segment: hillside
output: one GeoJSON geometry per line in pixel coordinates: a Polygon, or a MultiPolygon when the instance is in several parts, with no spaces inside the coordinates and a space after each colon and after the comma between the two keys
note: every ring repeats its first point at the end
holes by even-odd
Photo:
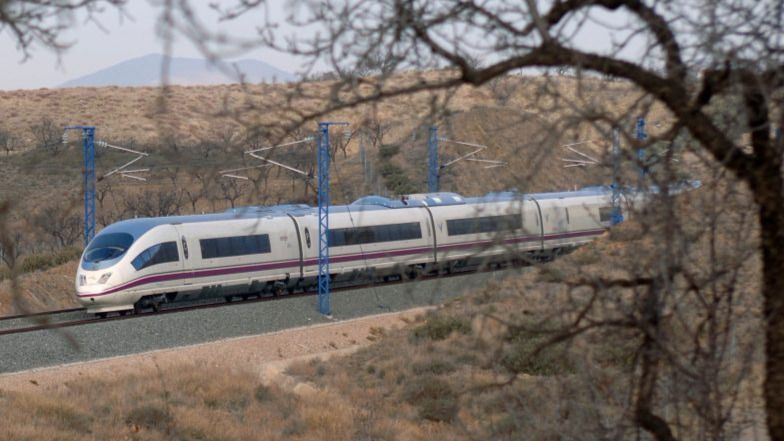
{"type": "MultiPolygon", "coordinates": [[[[647,209],[594,243],[497,286],[488,286],[394,331],[374,330],[367,338],[380,342],[341,359],[295,363],[270,382],[253,363],[241,362],[219,370],[181,365],[146,370],[118,377],[74,380],[43,399],[37,393],[0,393],[0,405],[23,412],[30,424],[3,428],[6,438],[81,437],[108,434],[146,439],[195,438],[257,439],[256,427],[271,419],[268,436],[278,439],[630,439],[640,432],[628,422],[636,392],[643,343],[650,334],[670,358],[656,365],[662,378],[655,410],[670,419],[683,440],[718,430],[729,439],[740,439],[759,428],[760,339],[759,264],[753,206],[744,187],[711,170],[713,163],[680,154],[671,174],[703,179],[703,188],[680,196],[674,206],[665,196],[653,196],[647,209]],[[649,304],[660,305],[659,328],[648,329],[649,304]],[[721,415],[713,427],[696,415],[721,415]]],[[[301,87],[307,97],[296,105],[318,110],[331,83],[315,82],[298,85],[175,87],[165,93],[153,88],[111,88],[47,90],[0,93],[0,112],[9,115],[5,128],[27,142],[0,162],[0,199],[13,199],[12,230],[21,234],[32,272],[44,255],[42,269],[20,278],[21,292],[33,309],[68,304],[73,263],[51,268],[65,248],[47,230],[53,219],[75,218],[77,244],[80,201],[78,144],[55,150],[36,146],[26,128],[43,118],[97,123],[102,138],[135,144],[154,154],[148,161],[152,171],[146,184],[111,177],[100,182],[99,223],[145,214],[220,210],[228,205],[312,201],[313,193],[302,181],[278,170],[248,176],[257,180],[240,184],[220,178],[218,170],[246,164],[241,157],[253,123],[284,125],[292,121],[284,105],[287,92],[301,87]],[[200,198],[188,199],[198,189],[200,198]]],[[[489,146],[482,157],[507,161],[506,167],[487,169],[465,161],[443,171],[442,189],[471,195],[513,188],[523,191],[548,191],[609,182],[609,167],[565,168],[562,159],[573,155],[561,146],[581,141],[579,152],[606,160],[609,143],[594,125],[570,123],[589,109],[614,110],[617,115],[637,102],[635,92],[623,83],[589,79],[579,86],[573,78],[509,77],[481,88],[462,87],[452,94],[424,94],[331,114],[329,118],[350,120],[353,129],[335,151],[332,199],[340,203],[368,193],[393,194],[425,190],[426,135],[434,99],[447,109],[437,117],[441,137],[489,146]],[[555,87],[567,105],[555,106],[543,89],[555,87]]],[[[312,151],[276,155],[306,168],[313,165],[312,151]]],[[[442,163],[458,157],[465,148],[443,141],[442,163]]],[[[101,171],[122,162],[122,156],[105,153],[98,160],[101,171]]],[[[648,115],[652,133],[668,114],[654,107],[648,115]]],[[[10,313],[7,291],[0,287],[1,312],[10,313]]],[[[625,182],[635,183],[637,169],[620,170],[625,182]]],[[[54,226],[60,231],[73,230],[73,222],[54,226]]],[[[297,139],[310,132],[300,130],[286,139],[297,139]]]]}
{"type": "MultiPolygon", "coordinates": [[[[154,440],[174,438],[285,439],[312,440],[330,439],[431,440],[484,439],[605,439],[610,428],[618,439],[632,439],[637,430],[622,423],[627,408],[638,338],[633,329],[612,331],[601,328],[581,334],[568,343],[544,344],[579,311],[593,319],[624,319],[634,306],[635,293],[629,289],[611,290],[597,300],[602,306],[585,310],[592,298],[580,280],[597,280],[609,276],[624,278],[651,274],[665,245],[650,238],[647,224],[630,222],[570,255],[444,305],[441,309],[409,318],[400,329],[389,329],[387,317],[358,337],[355,332],[329,332],[332,348],[357,347],[356,353],[325,359],[311,357],[291,363],[248,363],[243,360],[270,360],[289,352],[290,341],[284,334],[265,345],[241,345],[231,342],[208,349],[218,360],[210,364],[193,348],[187,349],[187,362],[171,354],[150,354],[133,361],[133,369],[96,366],[83,376],[70,372],[64,385],[50,379],[57,371],[25,376],[35,386],[14,386],[3,396],[12,422],[24,414],[25,425],[8,424],[0,432],[11,438],[43,439],[48,437],[125,436],[154,440]],[[356,338],[376,343],[367,346],[356,338]]],[[[732,266],[737,283],[733,284],[737,359],[746,361],[751,370],[731,371],[729,391],[720,384],[715,392],[732,402],[734,417],[725,423],[729,439],[753,439],[762,421],[755,417],[759,400],[759,368],[763,360],[759,345],[750,343],[759,340],[758,259],[747,256],[737,244],[748,239],[730,236],[740,218],[725,213],[719,216],[718,237],[699,236],[688,253],[687,273],[706,274],[716,262],[709,258],[711,246],[728,247],[741,253],[722,256],[721,271],[732,266]]],[[[679,302],[685,308],[668,321],[668,346],[696,358],[679,368],[700,367],[700,354],[688,352],[690,337],[711,307],[686,297],[679,302]]],[[[734,209],[746,205],[745,197],[711,187],[685,195],[679,204],[678,222],[693,235],[717,191],[734,209]]],[[[679,437],[692,440],[700,426],[686,409],[698,393],[684,395],[673,385],[661,399],[680,411],[679,437]]],[[[304,348],[325,341],[324,332],[299,344],[304,348]]]]}
{"type": "MultiPolygon", "coordinates": [[[[265,85],[173,86],[165,92],[151,87],[122,88],[112,87],[0,92],[0,129],[18,141],[15,149],[0,154],[0,199],[11,199],[10,225],[17,231],[19,257],[42,255],[31,268],[45,268],[64,245],[80,246],[82,149],[77,134],[71,133],[69,145],[61,145],[59,127],[74,123],[95,124],[98,139],[152,154],[135,165],[151,169],[143,183],[115,175],[98,183],[98,227],[128,217],[219,211],[231,206],[296,202],[315,203],[313,189],[296,176],[279,169],[254,169],[247,172],[251,181],[235,181],[222,177],[219,171],[257,164],[241,154],[248,145],[263,145],[272,135],[255,137],[256,123],[285,125],[291,122],[285,111],[275,113],[275,103],[284,101],[290,92],[300,89],[302,105],[316,108],[331,82],[311,82],[298,85],[265,85]],[[53,213],[61,222],[49,222],[53,213]],[[42,139],[41,132],[48,133],[50,139],[42,139]]],[[[576,156],[560,145],[583,141],[579,151],[605,160],[609,143],[590,125],[565,126],[559,120],[562,115],[545,112],[550,100],[536,92],[546,86],[558,86],[565,97],[588,104],[620,109],[631,104],[634,96],[625,84],[595,82],[590,95],[576,88],[575,80],[569,77],[549,78],[513,76],[481,88],[462,87],[450,95],[424,93],[376,105],[341,111],[330,118],[352,122],[349,138],[334,134],[340,144],[333,162],[333,202],[345,203],[367,194],[393,195],[426,191],[427,121],[432,99],[442,99],[449,113],[438,120],[439,136],[455,141],[487,145],[480,157],[507,163],[503,168],[487,168],[481,163],[462,161],[442,170],[441,189],[469,195],[512,189],[523,191],[555,191],[610,182],[610,169],[607,165],[565,169],[563,159],[576,156]],[[360,149],[365,149],[365,164],[361,162],[360,149]]],[[[302,149],[276,153],[276,159],[309,170],[316,164],[312,145],[302,149]]],[[[134,156],[98,149],[96,165],[99,176],[130,160],[134,156]]],[[[440,142],[441,163],[449,162],[473,149],[450,141],[440,142]]],[[[71,281],[61,277],[52,277],[58,292],[71,293],[71,281]]],[[[22,287],[25,295],[49,297],[37,287],[22,287]]],[[[306,129],[290,135],[285,140],[299,139],[312,132],[306,129]]],[[[415,81],[413,74],[402,74],[398,82],[415,81]]],[[[666,114],[653,108],[651,118],[666,118],[666,114]]]]}
{"type": "MultiPolygon", "coordinates": [[[[277,169],[253,169],[247,172],[250,182],[222,178],[220,171],[256,164],[241,153],[249,145],[263,145],[276,137],[255,135],[255,130],[287,125],[291,121],[282,104],[276,113],[275,102],[283,103],[294,90],[303,106],[317,109],[331,82],[311,82],[298,85],[263,85],[173,86],[165,92],[153,87],[118,88],[112,87],[0,92],[0,129],[17,140],[16,148],[0,155],[0,199],[11,199],[10,225],[16,230],[20,259],[36,257],[27,268],[46,268],[64,245],[80,246],[82,149],[77,134],[71,134],[69,145],[61,145],[59,127],[74,123],[95,124],[98,139],[152,154],[135,165],[151,169],[143,183],[115,175],[98,183],[98,227],[128,217],[219,211],[231,206],[298,202],[315,203],[313,188],[293,174],[277,169]],[[50,134],[49,144],[43,143],[41,132],[50,134]],[[55,212],[60,222],[48,221],[55,212]]],[[[462,87],[450,95],[426,93],[336,113],[331,118],[352,122],[349,138],[334,134],[339,143],[333,163],[333,202],[345,203],[367,194],[396,194],[426,191],[427,121],[433,99],[443,100],[448,112],[438,120],[439,136],[455,141],[487,145],[480,158],[506,162],[503,168],[487,168],[481,163],[462,161],[442,170],[441,189],[469,195],[512,189],[523,191],[552,191],[610,183],[609,165],[565,169],[563,159],[576,157],[560,145],[579,141],[578,151],[606,161],[609,144],[591,125],[564,125],[566,114],[546,112],[551,100],[540,92],[543,87],[558,87],[564,98],[601,108],[621,109],[632,104],[634,96],[626,84],[588,80],[578,88],[575,80],[568,77],[549,78],[511,76],[480,88],[462,87]]],[[[315,154],[311,145],[301,149],[276,153],[275,158],[304,169],[315,168],[315,154]]],[[[132,155],[98,149],[96,167],[99,176],[130,160],[132,155]]],[[[440,158],[442,165],[468,152],[473,148],[449,141],[440,142],[440,158]]],[[[71,281],[59,276],[50,278],[65,298],[71,291],[71,281]]],[[[22,287],[26,295],[50,297],[38,287],[22,287]]],[[[289,135],[285,140],[300,139],[313,131],[305,129],[289,135]]],[[[661,110],[651,109],[650,120],[667,118],[661,110]]],[[[401,74],[399,83],[416,81],[416,74],[401,74]]],[[[445,75],[449,72],[429,72],[424,76],[445,75]]],[[[635,173],[633,169],[625,174],[631,183],[635,173]]]]}

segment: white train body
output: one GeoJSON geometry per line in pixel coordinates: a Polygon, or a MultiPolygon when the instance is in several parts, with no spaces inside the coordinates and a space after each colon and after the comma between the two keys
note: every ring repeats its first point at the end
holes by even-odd
{"type": "MultiPolygon", "coordinates": [[[[76,277],[77,299],[92,313],[129,310],[151,299],[156,302],[204,295],[243,296],[282,288],[314,286],[318,271],[318,210],[305,205],[282,205],[270,207],[249,207],[216,214],[135,219],[118,222],[103,229],[84,250],[76,277]]],[[[611,211],[609,189],[595,186],[574,192],[525,195],[514,193],[493,193],[477,198],[465,198],[453,193],[412,194],[406,201],[369,196],[348,205],[330,207],[329,226],[330,273],[335,277],[347,277],[361,273],[385,274],[410,269],[427,270],[473,259],[506,258],[522,254],[539,255],[577,246],[592,240],[608,229],[611,211]]]]}

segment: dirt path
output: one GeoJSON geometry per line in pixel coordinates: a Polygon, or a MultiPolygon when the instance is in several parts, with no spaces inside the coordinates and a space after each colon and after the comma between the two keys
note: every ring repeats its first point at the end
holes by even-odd
{"type": "Polygon", "coordinates": [[[392,329],[401,327],[408,321],[427,311],[431,307],[422,307],[399,312],[382,314],[337,322],[296,328],[255,336],[239,337],[191,346],[155,351],[139,354],[58,366],[9,374],[0,375],[0,389],[34,392],[54,391],[66,387],[66,383],[86,375],[102,377],[119,377],[128,373],[176,367],[180,369],[196,369],[211,367],[231,370],[235,369],[256,370],[262,375],[272,369],[279,371],[294,360],[315,357],[325,358],[338,354],[349,353],[369,344],[375,339],[374,334],[379,333],[374,328],[392,329]]]}

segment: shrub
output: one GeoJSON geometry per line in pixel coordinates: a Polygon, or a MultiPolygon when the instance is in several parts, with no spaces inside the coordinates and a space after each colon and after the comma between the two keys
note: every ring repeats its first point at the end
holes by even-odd
{"type": "Polygon", "coordinates": [[[282,435],[285,437],[290,437],[302,435],[306,432],[307,428],[306,423],[298,416],[290,419],[288,424],[282,429],[282,435]]]}
{"type": "Polygon", "coordinates": [[[271,399],[273,394],[271,388],[260,383],[256,388],[254,392],[254,396],[257,401],[261,403],[267,401],[271,399]]]}
{"type": "Polygon", "coordinates": [[[136,425],[142,427],[163,431],[171,424],[172,418],[167,410],[158,405],[152,404],[145,404],[131,410],[126,417],[126,423],[130,425],[136,425]]]}
{"type": "Polygon", "coordinates": [[[414,329],[413,334],[416,339],[428,338],[432,340],[444,340],[454,332],[458,332],[467,336],[471,331],[471,324],[466,320],[458,317],[442,316],[435,316],[428,319],[425,324],[414,329]]]}
{"type": "Polygon", "coordinates": [[[400,145],[394,144],[388,144],[379,146],[379,158],[382,160],[387,160],[396,155],[400,152],[400,145]]]}
{"type": "Polygon", "coordinates": [[[82,251],[75,247],[67,247],[57,252],[49,253],[33,254],[25,257],[22,261],[21,268],[21,272],[26,273],[46,269],[63,264],[80,256],[82,251]]]}
{"type": "Polygon", "coordinates": [[[421,375],[425,374],[442,375],[448,374],[453,372],[457,369],[453,364],[447,361],[437,360],[432,360],[424,362],[416,362],[412,364],[412,370],[414,374],[421,375]]]}
{"type": "Polygon", "coordinates": [[[533,375],[546,376],[571,373],[573,369],[573,364],[563,344],[556,344],[540,347],[547,342],[547,336],[540,334],[534,334],[526,331],[514,330],[507,337],[511,344],[504,352],[501,359],[501,365],[510,372],[533,375]]]}
{"type": "Polygon", "coordinates": [[[449,384],[445,381],[431,375],[427,375],[419,378],[408,385],[404,391],[404,399],[413,405],[417,408],[419,417],[427,420],[449,422],[453,421],[459,409],[458,402],[458,396],[449,384]]]}
{"type": "Polygon", "coordinates": [[[47,417],[53,419],[55,424],[59,427],[69,430],[86,434],[91,432],[92,419],[89,415],[67,406],[55,405],[47,406],[42,409],[42,413],[47,417]]]}
{"type": "Polygon", "coordinates": [[[382,164],[380,167],[379,172],[383,179],[386,187],[394,194],[405,194],[417,192],[417,186],[413,183],[411,181],[402,168],[392,163],[387,162],[382,164]]]}

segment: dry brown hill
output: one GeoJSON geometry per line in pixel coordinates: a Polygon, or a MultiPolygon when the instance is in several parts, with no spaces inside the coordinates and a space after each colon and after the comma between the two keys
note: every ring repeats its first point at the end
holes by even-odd
{"type": "MultiPolygon", "coordinates": [[[[297,90],[296,105],[304,109],[318,109],[333,83],[311,82],[298,85],[244,85],[157,88],[86,88],[0,92],[0,127],[24,142],[10,154],[0,153],[0,199],[12,199],[11,225],[19,233],[23,254],[55,253],[63,241],[79,245],[79,224],[81,216],[81,149],[73,134],[67,147],[36,147],[35,128],[47,119],[55,136],[64,124],[92,124],[98,127],[97,138],[147,151],[152,155],[139,164],[152,169],[144,183],[113,176],[98,183],[98,226],[128,217],[222,210],[233,205],[285,203],[295,201],[314,202],[312,190],[299,177],[278,169],[251,170],[248,175],[254,182],[231,181],[220,176],[219,170],[256,164],[241,155],[256,124],[279,121],[281,128],[291,121],[284,99],[297,90]],[[71,230],[66,240],[57,239],[55,228],[71,230]],[[53,215],[63,221],[55,225],[47,220],[53,215]]],[[[600,160],[607,160],[608,140],[591,125],[569,123],[590,109],[611,111],[633,107],[637,95],[625,83],[565,77],[508,76],[480,88],[462,87],[453,92],[424,93],[337,112],[327,118],[352,122],[350,138],[334,133],[341,144],[333,162],[333,201],[340,204],[370,193],[394,194],[426,191],[427,124],[438,123],[440,136],[453,140],[488,145],[480,157],[507,162],[505,167],[485,169],[482,163],[463,161],[442,171],[441,189],[469,195],[513,189],[524,191],[554,191],[610,182],[610,167],[565,168],[562,159],[576,157],[561,145],[588,140],[574,148],[600,160]],[[365,147],[366,164],[360,164],[360,145],[365,147]],[[558,91],[558,102],[551,91],[558,91]]],[[[316,165],[312,146],[294,153],[279,152],[275,158],[310,170],[316,165]]],[[[130,159],[127,155],[98,150],[97,167],[99,176],[130,159]]],[[[449,142],[441,142],[440,155],[442,164],[468,152],[472,148],[449,142]]],[[[401,74],[396,81],[402,84],[424,76],[449,75],[449,71],[401,74]]],[[[667,114],[653,107],[649,120],[666,119],[667,114]]],[[[290,134],[287,140],[302,138],[308,131],[290,134]]],[[[55,277],[65,293],[71,286],[55,277]]]]}

